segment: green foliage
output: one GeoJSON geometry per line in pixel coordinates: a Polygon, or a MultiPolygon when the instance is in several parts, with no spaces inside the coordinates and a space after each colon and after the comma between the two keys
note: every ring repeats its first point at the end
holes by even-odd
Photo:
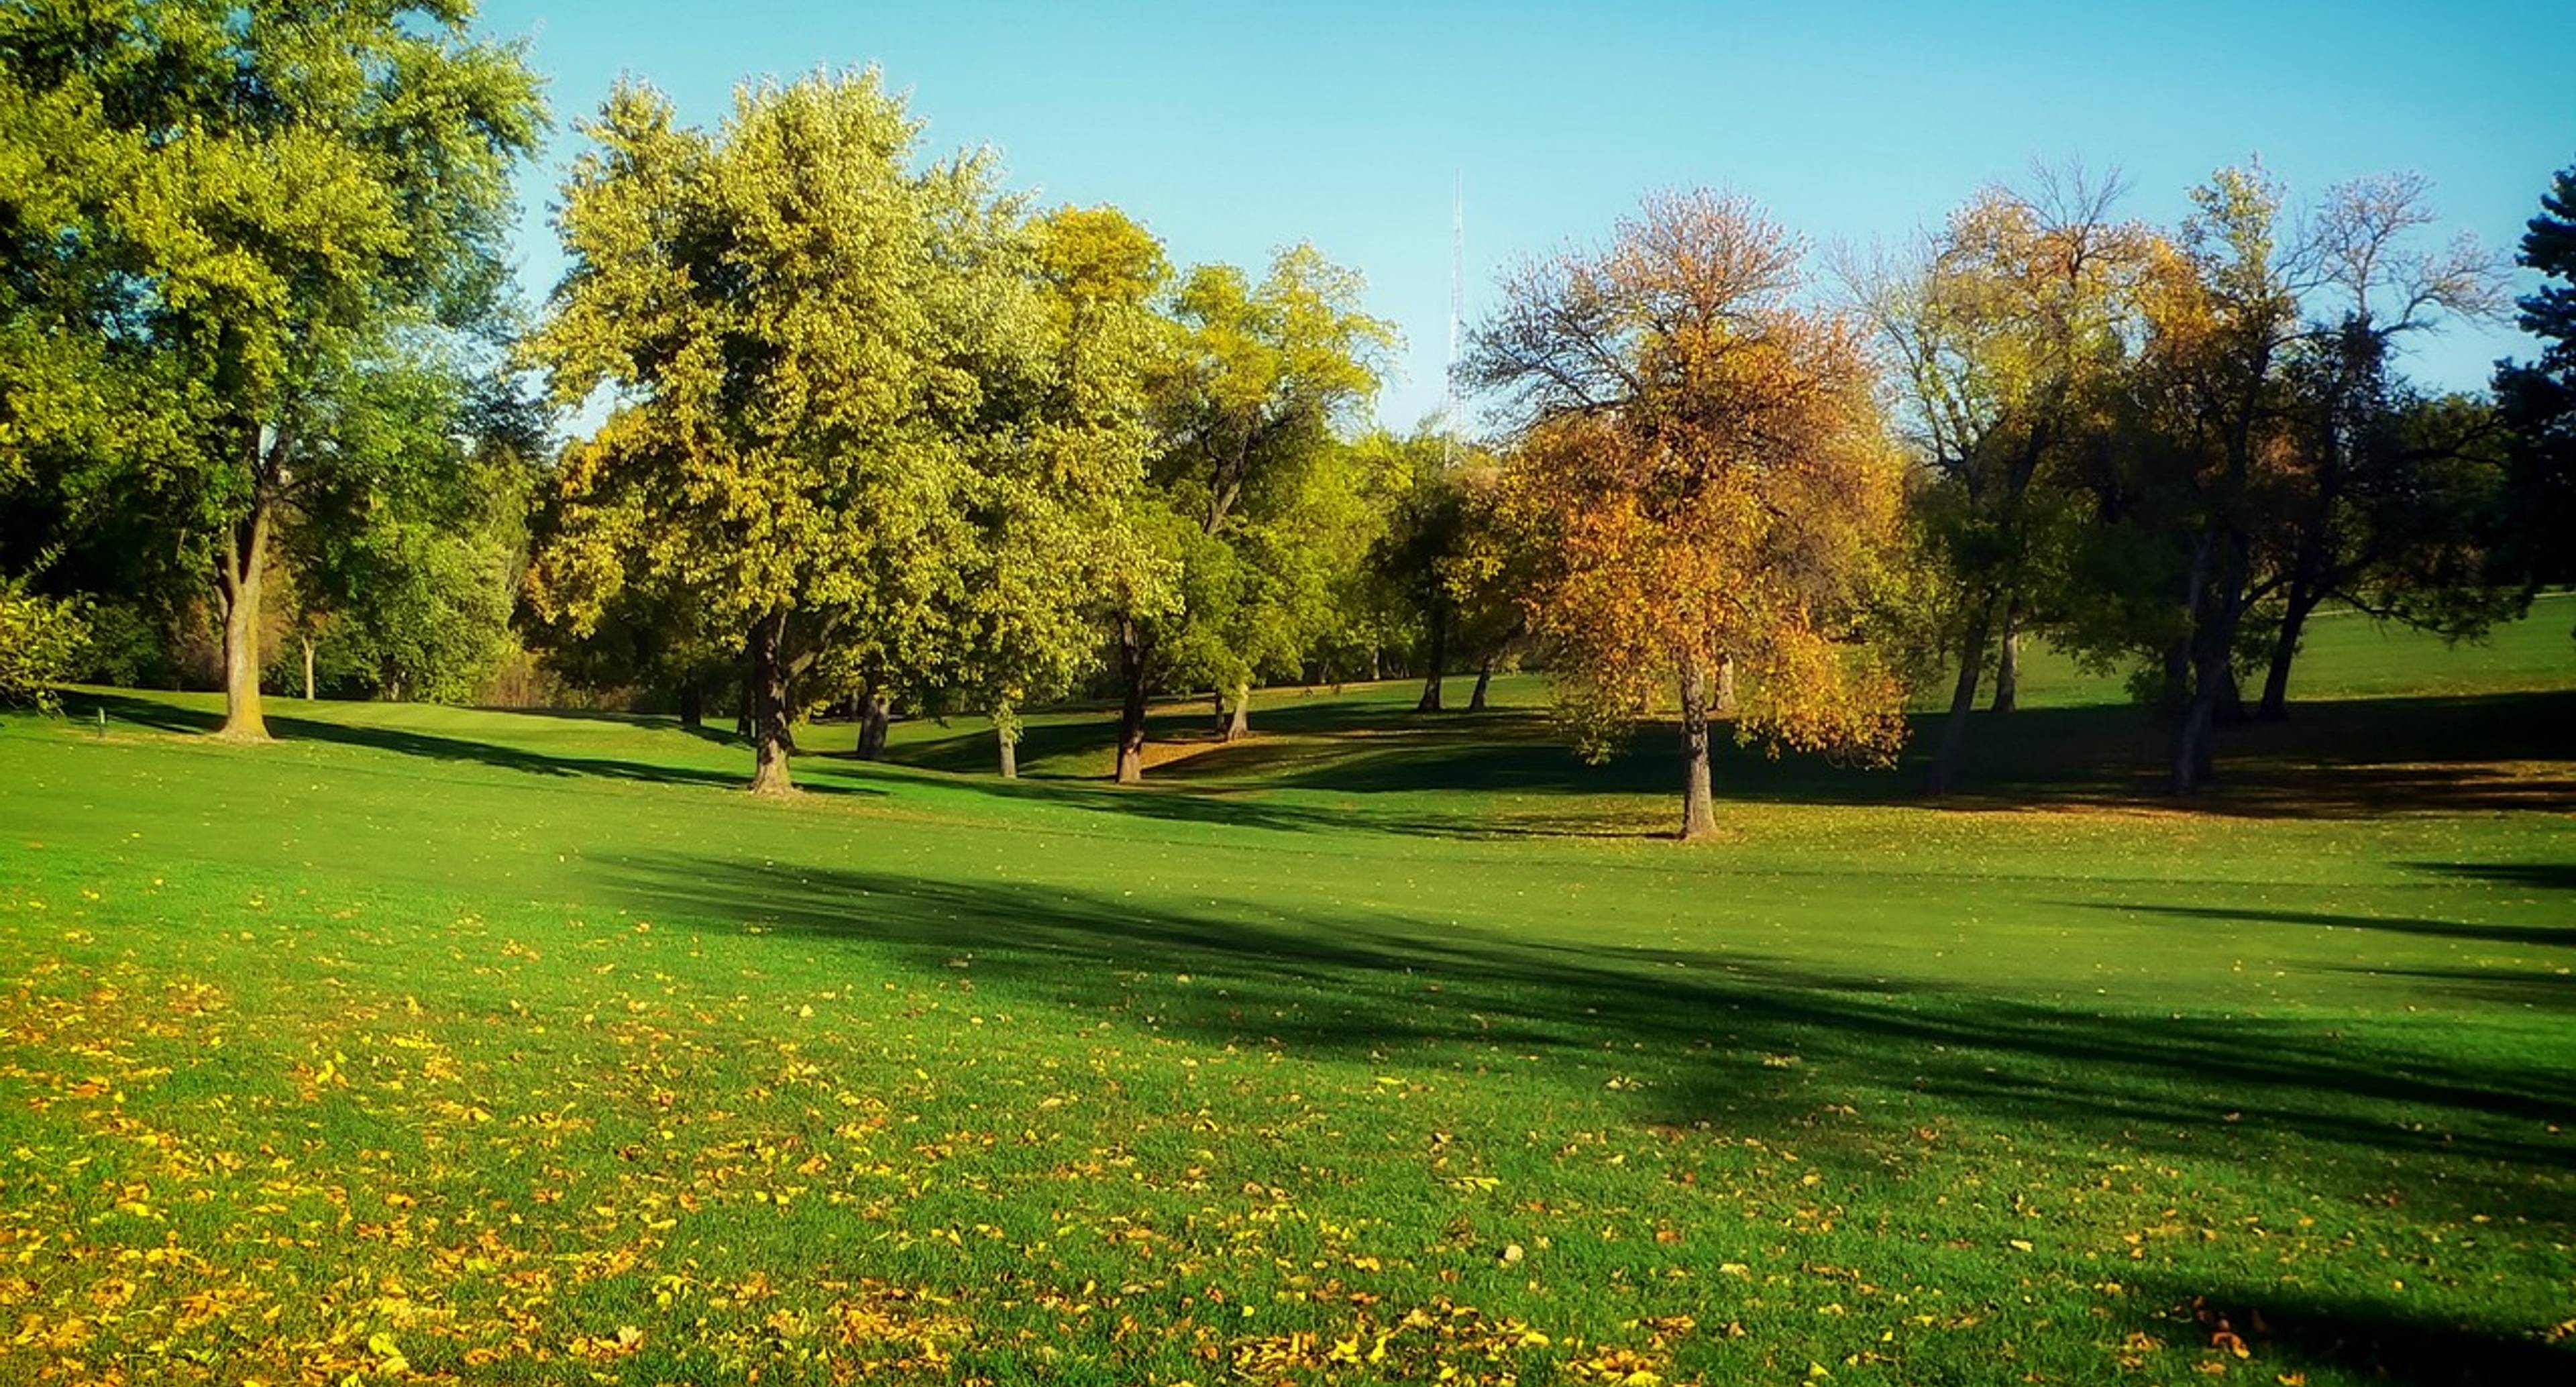
{"type": "Polygon", "coordinates": [[[526,349],[566,408],[605,392],[613,409],[597,433],[566,451],[547,544],[530,579],[536,610],[584,635],[630,586],[689,605],[699,630],[752,638],[756,685],[776,685],[764,746],[783,741],[785,721],[818,699],[861,684],[938,683],[957,656],[960,559],[977,551],[969,506],[997,447],[992,425],[1018,416],[1008,392],[1044,371],[1042,311],[1029,273],[1030,239],[980,154],[914,169],[919,124],[871,71],[744,86],[719,132],[683,130],[661,94],[626,83],[582,129],[594,144],[569,175],[558,224],[573,265],[526,349]]]}
{"type": "Polygon", "coordinates": [[[1229,691],[1264,675],[1287,675],[1332,634],[1344,607],[1334,589],[1359,567],[1375,523],[1355,457],[1334,435],[1374,398],[1384,357],[1396,341],[1393,327],[1361,310],[1361,279],[1302,244],[1280,252],[1257,285],[1232,266],[1202,266],[1184,279],[1170,305],[1181,332],[1179,351],[1158,382],[1155,410],[1162,441],[1150,470],[1158,503],[1173,519],[1148,527],[1182,571],[1179,610],[1149,627],[1165,680],[1229,691]]]}
{"type": "Polygon", "coordinates": [[[74,603],[30,594],[19,581],[0,580],[0,706],[32,706],[49,710],[57,706],[54,685],[71,677],[84,657],[89,632],[82,612],[74,603]]]}
{"type": "MultiPolygon", "coordinates": [[[[93,521],[148,532],[168,564],[154,575],[213,582],[238,617],[227,640],[256,642],[270,531],[293,515],[320,520],[333,500],[372,492],[388,459],[360,418],[382,372],[404,373],[437,343],[497,330],[512,169],[538,142],[546,116],[522,49],[473,37],[470,4],[384,0],[317,7],[287,0],[105,0],[105,4],[18,4],[0,15],[0,161],[12,199],[0,301],[0,475],[44,478],[67,542],[93,521]]],[[[236,731],[258,734],[257,689],[236,688],[236,731]]],[[[229,663],[235,681],[257,672],[256,659],[229,663]]]]}
{"type": "Polygon", "coordinates": [[[957,591],[957,652],[922,698],[929,705],[995,713],[1008,725],[1012,709],[1068,693],[1099,662],[1101,623],[1112,609],[1168,607],[1172,567],[1134,525],[1152,433],[1146,416],[1149,384],[1171,349],[1169,325],[1152,307],[1170,273],[1159,243],[1115,208],[1061,208],[1031,225],[1033,267],[1040,297],[1029,371],[999,387],[966,499],[972,533],[957,591]]]}
{"type": "Polygon", "coordinates": [[[2542,352],[2534,361],[2500,363],[2493,383],[2499,407],[2516,440],[2511,462],[2510,511],[2516,522],[2505,550],[2507,576],[2534,582],[2564,582],[2576,577],[2576,560],[2565,537],[2576,532],[2576,165],[2556,173],[2538,214],[2528,221],[2517,262],[2544,277],[2542,285],[2519,301],[2521,327],[2542,340],[2542,352]]]}

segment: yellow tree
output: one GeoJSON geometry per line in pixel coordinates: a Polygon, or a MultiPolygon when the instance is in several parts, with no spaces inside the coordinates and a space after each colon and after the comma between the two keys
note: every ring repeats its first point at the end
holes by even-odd
{"type": "Polygon", "coordinates": [[[1892,543],[1902,490],[1902,466],[1884,428],[1860,331],[1841,318],[1798,306],[1800,246],[1747,199],[1702,191],[1649,197],[1606,246],[1528,265],[1505,278],[1502,309],[1478,330],[1465,367],[1470,383],[1499,396],[1518,433],[1519,452],[1505,479],[1504,509],[1533,554],[1525,600],[1533,629],[1550,646],[1563,709],[1588,754],[1604,754],[1615,735],[1652,709],[1658,689],[1677,688],[1686,761],[1682,839],[1713,835],[1708,730],[1715,676],[1730,661],[1740,680],[1739,737],[1886,763],[1902,741],[1901,688],[1857,639],[1871,568],[1892,543]]]}

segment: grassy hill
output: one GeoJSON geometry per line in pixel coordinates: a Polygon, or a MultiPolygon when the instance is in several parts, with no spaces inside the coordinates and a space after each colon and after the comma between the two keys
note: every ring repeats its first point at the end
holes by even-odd
{"type": "Polygon", "coordinates": [[[2034,655],[2020,713],[1975,726],[1970,794],[1935,807],[1913,797],[1918,767],[1877,774],[1733,750],[1718,766],[1723,841],[1694,849],[1659,840],[1677,800],[1667,736],[1588,768],[1550,741],[1538,681],[1504,679],[1494,713],[1414,716],[1412,684],[1264,693],[1247,743],[1197,741],[1204,705],[1160,709],[1158,785],[1107,787],[1108,719],[1084,710],[1034,718],[1018,784],[988,777],[989,728],[903,723],[893,765],[842,758],[847,729],[810,728],[793,803],[741,796],[746,750],[654,719],[277,701],[271,748],[213,743],[211,699],[84,691],[63,718],[0,721],[0,1381],[841,1381],[1741,1383],[2541,1382],[2576,1374],[2576,605],[2560,598],[2488,645],[2455,650],[2346,617],[2319,622],[2292,723],[2230,732],[2221,794],[2185,808],[2152,796],[2155,734],[2107,683],[2034,655]]]}

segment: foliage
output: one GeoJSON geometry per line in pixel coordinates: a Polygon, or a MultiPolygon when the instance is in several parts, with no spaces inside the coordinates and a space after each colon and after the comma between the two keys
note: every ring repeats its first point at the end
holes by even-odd
{"type": "Polygon", "coordinates": [[[67,679],[79,668],[87,644],[88,626],[80,609],[70,602],[30,594],[18,580],[0,580],[0,706],[32,706],[49,710],[58,706],[53,686],[67,679]]]}
{"type": "MultiPolygon", "coordinates": [[[[1525,601],[1533,624],[1549,641],[1578,737],[1597,753],[1678,676],[1687,736],[1700,739],[1719,667],[1729,660],[1748,677],[1738,735],[1782,746],[1887,760],[1903,736],[1900,687],[1848,638],[1866,576],[1894,537],[1902,474],[1883,431],[1868,361],[1849,322],[1794,305],[1798,251],[1787,235],[1743,198],[1693,193],[1650,198],[1607,250],[1526,266],[1506,286],[1506,306],[1477,332],[1470,370],[1479,383],[1505,393],[1524,429],[1505,501],[1544,556],[1525,601]]],[[[1685,807],[1685,835],[1706,832],[1703,753],[1685,807]]]]}
{"type": "MultiPolygon", "coordinates": [[[[1153,516],[1140,515],[1136,531],[1157,558],[1177,570],[1177,603],[1155,613],[1128,607],[1120,612],[1121,677],[1130,709],[1140,709],[1146,690],[1172,682],[1236,692],[1238,705],[1256,676],[1291,671],[1331,630],[1336,609],[1328,590],[1366,551],[1368,517],[1334,431],[1373,397],[1394,329],[1360,309],[1360,277],[1302,244],[1279,252],[1258,284],[1232,265],[1199,266],[1182,279],[1168,304],[1178,337],[1153,387],[1153,419],[1159,438],[1148,470],[1153,516]]],[[[1122,780],[1142,776],[1141,724],[1122,728],[1122,780]]]]}
{"type": "Polygon", "coordinates": [[[215,585],[226,606],[233,736],[261,737],[257,641],[270,535],[285,513],[348,491],[379,460],[358,441],[334,433],[347,389],[414,338],[489,329],[497,311],[512,166],[535,146],[545,115],[520,49],[472,38],[470,5],[390,0],[316,7],[301,3],[111,0],[104,6],[15,5],[0,22],[1,132],[26,188],[1,355],[9,364],[6,444],[113,474],[57,488],[64,496],[111,495],[141,507],[167,550],[215,585]],[[50,334],[51,349],[30,349],[29,333],[50,334]]]}
{"type": "Polygon", "coordinates": [[[1149,385],[1169,348],[1168,325],[1151,306],[1170,273],[1158,241],[1115,208],[1067,208],[1040,218],[1032,228],[1042,344],[1015,397],[1000,401],[967,502],[974,534],[961,563],[958,653],[937,684],[923,691],[930,706],[956,705],[995,715],[1007,744],[1016,740],[1015,709],[1062,695],[1099,662],[1101,622],[1118,604],[1162,608],[1171,577],[1132,518],[1153,436],[1146,417],[1149,385]]]}
{"type": "Polygon", "coordinates": [[[583,131],[594,143],[568,178],[559,225],[573,265],[526,351],[549,372],[555,402],[567,408],[608,390],[614,409],[594,435],[568,448],[557,484],[556,526],[530,580],[534,606],[582,635],[629,584],[685,596],[711,630],[737,632],[750,653],[761,788],[786,789],[787,725],[818,697],[868,681],[934,680],[956,649],[953,611],[941,600],[960,583],[955,557],[973,551],[966,510],[992,380],[1030,373],[1037,344],[1025,235],[981,154],[912,169],[920,125],[872,71],[745,86],[719,133],[681,129],[666,97],[624,83],[583,131]]]}
{"type": "Polygon", "coordinates": [[[2517,522],[2508,543],[2507,577],[2536,583],[2576,580],[2576,563],[2564,538],[2576,530],[2576,165],[2557,173],[2522,238],[2517,263],[2543,276],[2544,284],[2518,301],[2520,326],[2544,344],[2536,361],[2500,363],[2493,384],[2499,407],[2516,440],[2511,467],[2511,511],[2517,522]]]}

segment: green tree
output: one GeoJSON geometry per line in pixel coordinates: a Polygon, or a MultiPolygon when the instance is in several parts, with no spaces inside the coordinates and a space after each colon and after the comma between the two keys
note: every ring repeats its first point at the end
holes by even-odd
{"type": "Polygon", "coordinates": [[[2510,514],[2516,519],[2507,544],[2511,576],[2533,584],[2576,582],[2576,548],[2566,541],[2576,530],[2576,164],[2556,173],[2522,239],[2517,263],[2543,277],[2543,284],[2518,301],[2520,326],[2542,342],[2537,359],[2499,364],[2493,385],[2500,411],[2513,436],[2510,514]]]}
{"type": "Polygon", "coordinates": [[[2289,680],[2305,623],[2320,604],[2337,599],[2460,637],[2476,634],[2511,604],[2511,593],[2491,583],[2481,548],[2501,493],[2492,414],[2465,402],[2449,407],[2420,399],[2394,371],[2394,354],[2404,339],[2434,330],[2449,318],[2485,318],[2502,306],[2501,278],[2491,258],[2468,239],[2428,251],[2413,242],[2435,220],[2421,175],[2397,174],[2360,179],[2331,189],[2305,238],[2314,262],[2307,302],[2310,327],[2285,358],[2288,400],[2279,530],[2264,537],[2279,569],[2279,605],[2258,717],[2285,718],[2289,680]]]}
{"type": "Polygon", "coordinates": [[[1305,600],[1319,571],[1313,504],[1338,488],[1335,428],[1372,400],[1395,331],[1361,310],[1362,279],[1302,244],[1280,252],[1257,285],[1234,266],[1202,266],[1184,279],[1170,304],[1181,338],[1156,387],[1155,421],[1161,439],[1149,471],[1155,515],[1140,515],[1137,531],[1158,558],[1179,568],[1180,604],[1160,613],[1127,606],[1115,617],[1122,713],[1116,777],[1123,784],[1142,779],[1146,701],[1155,687],[1177,678],[1232,692],[1237,710],[1246,708],[1251,680],[1266,666],[1293,665],[1312,630],[1305,600]]]}
{"type": "Polygon", "coordinates": [[[569,175],[558,223],[572,266],[527,348],[566,407],[605,391],[615,406],[597,432],[569,448],[558,479],[557,526],[530,577],[534,607],[582,632],[628,584],[687,595],[713,629],[739,632],[748,668],[757,791],[790,790],[791,723],[815,700],[864,681],[933,683],[956,646],[951,594],[974,542],[966,506],[992,379],[1029,375],[1034,305],[1017,207],[996,193],[990,159],[972,154],[914,169],[920,125],[872,70],[744,86],[715,134],[681,128],[666,97],[624,83],[582,130],[594,144],[569,175]]]}
{"type": "Polygon", "coordinates": [[[1149,382],[1169,344],[1168,324],[1152,307],[1170,272],[1159,241],[1114,207],[1066,208],[1037,219],[1031,265],[1039,283],[1044,344],[1033,373],[1013,384],[981,446],[986,456],[969,495],[975,539],[961,559],[957,656],[925,701],[984,712],[995,724],[1000,773],[1016,776],[1020,711],[1034,701],[1062,695],[1101,659],[1100,631],[1117,596],[1157,610],[1168,604],[1169,577],[1134,528],[1133,513],[1153,435],[1146,416],[1149,382]]]}
{"type": "Polygon", "coordinates": [[[1924,475],[1914,501],[1948,592],[1935,610],[1955,653],[1955,681],[1928,783],[1936,795],[1955,788],[1986,660],[2000,651],[1995,707],[2008,712],[2013,705],[2017,648],[2023,632],[2045,621],[2072,506],[2071,467],[2096,437],[2106,383],[2116,379],[2140,330],[2140,286],[2162,243],[2141,225],[2113,219],[2120,182],[2042,168],[2027,189],[1989,187],[1952,215],[1915,267],[1863,277],[1863,297],[1893,366],[1906,424],[1924,475]]]}
{"type": "Polygon", "coordinates": [[[496,375],[471,383],[456,369],[435,361],[409,371],[390,371],[338,395],[330,433],[343,447],[364,450],[375,459],[368,467],[338,469],[332,480],[351,489],[291,512],[279,535],[300,617],[305,694],[316,691],[318,659],[340,689],[391,699],[469,700],[511,646],[510,622],[526,547],[528,498],[545,439],[538,411],[496,375]]]}
{"type": "Polygon", "coordinates": [[[355,488],[342,474],[380,459],[331,435],[339,391],[419,338],[486,330],[497,318],[510,173],[540,137],[544,109],[520,48],[472,38],[469,3],[357,0],[321,5],[274,0],[109,0],[99,5],[13,5],[0,20],[0,143],[56,262],[30,272],[23,233],[13,253],[11,323],[1,334],[9,445],[69,451],[140,474],[87,490],[146,506],[165,544],[213,582],[225,614],[226,736],[265,738],[260,701],[262,587],[283,518],[355,488]],[[38,425],[76,377],[99,382],[90,398],[38,425]],[[30,322],[60,338],[44,350],[28,346],[30,322]]]}

